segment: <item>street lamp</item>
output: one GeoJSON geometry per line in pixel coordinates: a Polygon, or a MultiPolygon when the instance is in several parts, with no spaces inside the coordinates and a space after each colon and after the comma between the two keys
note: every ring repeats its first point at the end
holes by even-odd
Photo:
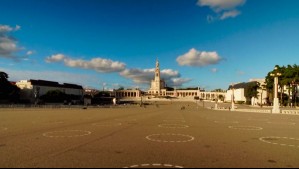
{"type": "Polygon", "coordinates": [[[235,103],[234,99],[235,95],[234,97],[234,84],[231,84],[232,88],[232,93],[231,98],[232,96],[231,101],[231,111],[235,111],[235,105],[234,101],[235,103]]]}
{"type": "Polygon", "coordinates": [[[298,87],[298,83],[297,83],[294,81],[292,81],[292,85],[294,88],[294,93],[291,95],[293,95],[292,98],[292,103],[294,103],[294,107],[296,108],[297,104],[297,95],[298,87]]]}
{"type": "Polygon", "coordinates": [[[280,112],[279,100],[278,95],[278,76],[279,78],[282,74],[277,71],[278,69],[279,68],[275,67],[275,71],[274,71],[275,73],[270,74],[273,78],[274,76],[274,95],[273,108],[272,113],[279,114],[280,112]]]}

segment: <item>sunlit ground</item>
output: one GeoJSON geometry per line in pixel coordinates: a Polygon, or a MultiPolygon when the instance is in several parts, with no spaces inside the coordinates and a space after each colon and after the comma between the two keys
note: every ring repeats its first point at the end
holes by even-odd
{"type": "Polygon", "coordinates": [[[246,113],[241,112],[215,111],[199,108],[193,103],[159,103],[159,106],[151,105],[144,108],[137,106],[120,107],[116,108],[78,109],[0,109],[0,167],[84,167],[143,168],[222,167],[299,167],[299,116],[246,113]],[[181,106],[185,106],[186,110],[181,110],[181,106]]]}

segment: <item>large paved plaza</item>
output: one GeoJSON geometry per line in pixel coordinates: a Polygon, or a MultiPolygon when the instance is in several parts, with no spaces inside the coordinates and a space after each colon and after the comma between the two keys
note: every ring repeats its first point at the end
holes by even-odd
{"type": "Polygon", "coordinates": [[[157,168],[206,167],[299,167],[299,116],[216,111],[199,108],[193,103],[161,103],[144,108],[133,106],[115,108],[81,109],[0,109],[0,167],[115,167],[119,168],[128,167],[134,168],[149,167],[157,168]],[[185,106],[185,110],[180,109],[185,106]]]}

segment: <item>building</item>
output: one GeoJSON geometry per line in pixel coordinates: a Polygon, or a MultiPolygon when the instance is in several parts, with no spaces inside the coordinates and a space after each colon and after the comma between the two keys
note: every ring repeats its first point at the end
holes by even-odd
{"type": "Polygon", "coordinates": [[[166,85],[165,81],[162,79],[161,78],[160,65],[158,59],[156,62],[155,75],[154,81],[153,79],[151,82],[151,87],[148,92],[149,95],[158,96],[166,96],[167,94],[167,90],[165,89],[166,85]]]}
{"type": "Polygon", "coordinates": [[[259,83],[261,87],[257,90],[258,92],[258,97],[256,98],[252,98],[251,100],[251,104],[254,106],[260,105],[264,105],[267,104],[269,96],[268,97],[268,93],[265,87],[263,86],[266,86],[266,80],[264,79],[250,79],[250,82],[257,82],[259,83]]]}
{"type": "Polygon", "coordinates": [[[138,99],[143,96],[147,96],[148,99],[155,98],[168,98],[170,97],[185,100],[192,100],[196,99],[209,100],[217,100],[222,97],[223,99],[225,96],[225,92],[208,92],[200,90],[200,88],[197,88],[197,90],[192,89],[188,90],[182,90],[184,89],[176,90],[178,89],[168,90],[171,89],[165,86],[167,86],[165,81],[161,78],[160,65],[159,61],[157,59],[154,77],[150,84],[151,84],[150,89],[146,92],[142,92],[142,91],[138,89],[132,90],[119,90],[115,91],[115,95],[117,99],[138,99]]]}
{"type": "Polygon", "coordinates": [[[22,80],[16,83],[16,84],[21,90],[20,96],[20,100],[25,101],[31,103],[35,103],[37,99],[38,98],[46,94],[50,91],[53,91],[58,90],[68,95],[72,95],[79,96],[83,99],[84,93],[83,87],[78,85],[65,83],[64,84],[60,84],[57,82],[48,81],[42,80],[22,80]]]}
{"type": "Polygon", "coordinates": [[[232,101],[232,97],[234,94],[234,102],[237,103],[245,103],[250,102],[251,104],[251,105],[255,106],[263,104],[263,105],[267,103],[268,95],[267,91],[261,86],[265,85],[265,79],[250,79],[249,82],[239,83],[229,87],[229,89],[226,94],[225,101],[226,102],[230,102],[232,101]],[[258,93],[257,98],[246,98],[245,94],[245,90],[248,86],[249,85],[253,83],[258,83],[260,87],[257,90],[258,93]]]}
{"type": "Polygon", "coordinates": [[[225,96],[225,92],[209,92],[201,91],[199,87],[198,88],[197,90],[180,90],[174,89],[173,91],[169,91],[167,90],[165,81],[162,78],[161,80],[160,65],[158,59],[156,62],[155,75],[154,80],[151,81],[151,86],[147,93],[147,95],[154,97],[173,97],[181,99],[185,99],[194,100],[194,98],[196,98],[206,100],[217,100],[221,97],[220,96],[224,97],[225,96]]]}
{"type": "Polygon", "coordinates": [[[135,90],[119,90],[115,91],[115,96],[117,99],[136,98],[140,98],[142,95],[142,91],[137,89],[133,89],[135,90]]]}

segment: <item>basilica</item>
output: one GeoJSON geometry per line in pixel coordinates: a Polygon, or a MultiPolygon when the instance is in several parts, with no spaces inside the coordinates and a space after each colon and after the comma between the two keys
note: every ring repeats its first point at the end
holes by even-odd
{"type": "Polygon", "coordinates": [[[222,97],[226,97],[224,92],[209,92],[201,91],[199,86],[197,90],[179,90],[175,89],[171,91],[167,90],[165,81],[161,78],[160,64],[158,60],[157,59],[156,64],[154,78],[151,82],[151,86],[150,88],[147,92],[143,92],[139,90],[128,90],[116,91],[116,96],[118,99],[127,98],[139,98],[143,96],[147,96],[149,98],[165,98],[169,97],[174,98],[188,100],[200,99],[207,100],[214,100],[219,99],[222,95],[222,97]]]}

